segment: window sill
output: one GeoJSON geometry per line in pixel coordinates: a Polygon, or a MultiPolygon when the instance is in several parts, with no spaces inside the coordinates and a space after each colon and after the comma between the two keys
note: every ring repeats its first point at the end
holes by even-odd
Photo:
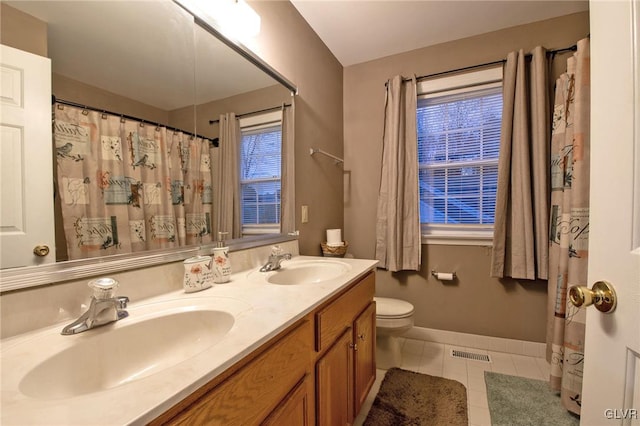
{"type": "Polygon", "coordinates": [[[484,246],[491,247],[492,245],[493,235],[488,235],[485,233],[475,235],[473,234],[427,234],[423,233],[421,237],[421,243],[431,245],[461,245],[484,246]]]}
{"type": "Polygon", "coordinates": [[[465,225],[455,224],[433,224],[421,223],[421,240],[422,244],[444,245],[457,245],[492,246],[493,236],[494,232],[493,225],[475,225],[469,224],[465,225]]]}
{"type": "Polygon", "coordinates": [[[241,232],[243,237],[248,236],[252,236],[272,234],[277,234],[281,232],[279,223],[275,225],[243,225],[241,232]]]}

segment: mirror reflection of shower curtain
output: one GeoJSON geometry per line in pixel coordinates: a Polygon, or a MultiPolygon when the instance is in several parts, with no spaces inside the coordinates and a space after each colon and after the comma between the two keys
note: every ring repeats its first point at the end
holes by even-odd
{"type": "Polygon", "coordinates": [[[574,307],[567,296],[568,288],[574,285],[587,286],[588,245],[589,225],[590,120],[589,39],[579,40],[577,51],[567,62],[567,72],[557,80],[554,106],[551,155],[551,206],[550,225],[547,339],[547,357],[551,365],[550,385],[555,390],[559,390],[563,407],[580,415],[582,398],[582,385],[586,315],[585,310],[574,307]]]}
{"type": "Polygon", "coordinates": [[[211,241],[212,192],[208,140],[191,136],[159,126],[96,111],[55,103],[54,108],[54,140],[56,152],[58,193],[60,197],[69,260],[173,247],[211,241]]]}

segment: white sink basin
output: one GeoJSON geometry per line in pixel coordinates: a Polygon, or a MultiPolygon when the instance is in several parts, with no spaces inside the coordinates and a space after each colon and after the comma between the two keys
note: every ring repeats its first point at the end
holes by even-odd
{"type": "MultiPolygon", "coordinates": [[[[38,347],[46,355],[34,365],[27,366],[18,384],[19,391],[26,396],[41,399],[60,399],[84,395],[109,389],[155,374],[191,358],[220,342],[232,329],[238,314],[249,309],[250,305],[232,298],[185,298],[145,305],[130,309],[128,318],[72,336],[59,336],[43,335],[40,342],[32,340],[27,343],[32,347],[38,347]]],[[[10,360],[14,354],[18,358],[21,349],[19,345],[3,352],[3,359],[10,360]]],[[[3,361],[3,368],[7,368],[9,363],[3,361]]]]}
{"type": "Polygon", "coordinates": [[[266,273],[262,273],[258,271],[251,272],[254,275],[260,275],[269,283],[273,284],[286,285],[309,284],[318,283],[338,278],[348,272],[351,268],[347,263],[334,260],[303,260],[297,261],[284,261],[280,269],[266,273]]]}

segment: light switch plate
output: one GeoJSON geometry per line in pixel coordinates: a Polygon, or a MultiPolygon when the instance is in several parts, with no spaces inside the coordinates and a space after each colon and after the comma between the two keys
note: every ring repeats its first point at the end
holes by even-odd
{"type": "Polygon", "coordinates": [[[301,222],[303,223],[307,223],[309,222],[308,205],[302,205],[301,208],[301,222]]]}

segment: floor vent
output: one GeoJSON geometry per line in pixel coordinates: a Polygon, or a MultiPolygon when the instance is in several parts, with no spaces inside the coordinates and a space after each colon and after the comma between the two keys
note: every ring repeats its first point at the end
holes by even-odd
{"type": "Polygon", "coordinates": [[[489,355],[470,352],[452,349],[451,352],[451,357],[456,358],[468,359],[477,361],[486,362],[490,363],[491,361],[489,355]]]}

